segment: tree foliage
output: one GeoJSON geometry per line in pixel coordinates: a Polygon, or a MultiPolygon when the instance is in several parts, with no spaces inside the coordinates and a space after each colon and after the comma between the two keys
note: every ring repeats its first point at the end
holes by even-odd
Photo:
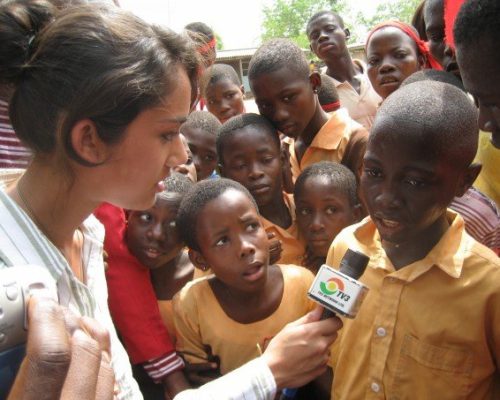
{"type": "Polygon", "coordinates": [[[369,30],[377,24],[389,20],[398,20],[403,22],[410,23],[415,11],[422,0],[385,0],[384,2],[378,5],[374,15],[369,18],[364,17],[362,13],[358,14],[357,22],[365,26],[369,30]]]}
{"type": "Polygon", "coordinates": [[[423,0],[385,0],[377,6],[375,13],[368,17],[361,12],[356,13],[351,10],[346,0],[274,0],[272,4],[264,7],[263,12],[264,17],[262,39],[263,41],[271,38],[284,37],[294,40],[299,46],[308,48],[309,44],[305,31],[308,19],[316,12],[322,10],[333,10],[341,14],[351,32],[351,38],[350,43],[363,43],[367,33],[374,25],[387,20],[395,19],[409,23],[417,7],[423,0]]]}
{"type": "Polygon", "coordinates": [[[309,43],[305,32],[308,19],[315,13],[322,10],[334,10],[339,12],[343,9],[343,4],[341,0],[275,0],[272,5],[264,6],[263,12],[264,16],[262,40],[264,41],[273,38],[289,38],[303,48],[309,48],[309,43]]]}

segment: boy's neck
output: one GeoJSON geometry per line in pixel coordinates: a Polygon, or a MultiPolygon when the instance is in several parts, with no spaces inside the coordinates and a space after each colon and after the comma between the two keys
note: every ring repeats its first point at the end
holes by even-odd
{"type": "Polygon", "coordinates": [[[192,279],[194,272],[194,268],[190,261],[186,251],[182,250],[177,256],[160,267],[151,270],[151,280],[156,296],[158,300],[170,300],[186,283],[192,279]]]}
{"type": "Polygon", "coordinates": [[[358,83],[354,78],[356,74],[360,72],[357,68],[353,62],[351,56],[347,50],[346,53],[341,56],[334,62],[327,65],[327,69],[326,74],[331,77],[340,82],[346,82],[350,83],[353,87],[358,83]]]}
{"type": "Polygon", "coordinates": [[[307,126],[301,134],[295,139],[294,144],[295,153],[299,164],[305,152],[323,126],[328,122],[329,118],[328,114],[322,109],[317,98],[316,99],[316,111],[313,117],[307,126]]]}
{"type": "Polygon", "coordinates": [[[446,213],[433,224],[425,230],[417,237],[408,242],[397,244],[382,241],[382,246],[395,269],[398,270],[426,257],[428,253],[432,250],[446,232],[450,225],[446,217],[446,213]]]}
{"type": "Polygon", "coordinates": [[[284,229],[288,229],[292,223],[292,219],[289,208],[287,206],[284,199],[283,193],[280,192],[272,202],[263,206],[259,205],[259,211],[262,216],[274,224],[284,229]]]}
{"type": "Polygon", "coordinates": [[[279,307],[283,298],[284,288],[284,282],[283,275],[280,268],[276,265],[267,266],[267,279],[265,284],[261,290],[251,293],[239,291],[226,285],[221,281],[215,277],[209,280],[210,286],[221,307],[229,318],[239,323],[246,324],[257,322],[267,318],[275,312],[279,307]]]}

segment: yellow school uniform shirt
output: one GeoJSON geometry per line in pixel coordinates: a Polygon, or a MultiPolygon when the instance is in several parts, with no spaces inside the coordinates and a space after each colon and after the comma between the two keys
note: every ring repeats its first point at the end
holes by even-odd
{"type": "Polygon", "coordinates": [[[203,363],[207,356],[204,346],[209,344],[213,355],[219,356],[221,371],[224,375],[249,361],[259,356],[258,343],[263,350],[270,339],[280,331],[286,324],[299,318],[314,308],[314,304],[307,296],[307,292],[314,278],[311,272],[301,267],[290,265],[279,265],[283,275],[284,288],[281,303],[273,314],[262,320],[244,325],[229,318],[220,305],[209,284],[210,277],[201,278],[191,282],[182,289],[174,298],[174,318],[177,334],[176,350],[183,353],[188,362],[195,363],[203,363]]]}
{"type": "Polygon", "coordinates": [[[292,220],[292,223],[289,228],[285,229],[272,223],[272,222],[261,216],[261,220],[264,228],[267,233],[271,232],[275,234],[273,240],[277,239],[281,241],[282,247],[282,252],[279,261],[280,264],[287,264],[302,265],[305,252],[305,245],[299,238],[299,230],[296,221],[295,206],[293,196],[285,193],[283,193],[285,203],[289,209],[292,220]]]}
{"type": "Polygon", "coordinates": [[[496,203],[497,207],[500,207],[500,150],[494,147],[490,140],[492,133],[480,131],[479,136],[478,150],[476,156],[475,162],[478,162],[482,164],[482,168],[480,173],[473,185],[496,203]]]}
{"type": "Polygon", "coordinates": [[[320,161],[329,161],[340,162],[351,135],[356,131],[365,129],[351,118],[346,109],[341,108],[330,115],[329,119],[318,132],[304,154],[299,164],[295,151],[294,140],[291,140],[289,149],[290,155],[290,162],[294,182],[305,167],[320,161]]]}
{"type": "Polygon", "coordinates": [[[353,88],[349,82],[341,82],[333,78],[339,97],[341,105],[347,109],[351,118],[362,125],[367,129],[370,129],[373,123],[377,111],[382,99],[374,90],[366,73],[366,66],[362,61],[354,59],[352,63],[356,64],[361,72],[354,77],[360,82],[360,94],[353,88]]]}
{"type": "Polygon", "coordinates": [[[348,247],[370,256],[369,265],[360,280],[370,288],[355,320],[344,319],[344,326],[332,348],[332,364],[335,372],[331,399],[342,400],[374,399],[451,400],[500,399],[500,384],[498,367],[500,360],[500,261],[492,251],[478,243],[465,232],[462,218],[450,210],[447,215],[451,225],[438,243],[424,258],[396,271],[383,250],[377,230],[369,217],[358,224],[344,229],[331,245],[326,264],[337,266],[348,247]]]}

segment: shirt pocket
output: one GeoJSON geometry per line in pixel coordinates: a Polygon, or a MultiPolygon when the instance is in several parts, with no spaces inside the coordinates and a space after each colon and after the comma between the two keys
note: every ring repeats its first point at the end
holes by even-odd
{"type": "Polygon", "coordinates": [[[453,400],[466,399],[470,387],[473,365],[473,355],[470,350],[455,346],[439,346],[424,342],[411,335],[405,335],[401,349],[400,355],[388,399],[395,400],[411,399],[416,400],[438,399],[443,400],[453,400]]]}

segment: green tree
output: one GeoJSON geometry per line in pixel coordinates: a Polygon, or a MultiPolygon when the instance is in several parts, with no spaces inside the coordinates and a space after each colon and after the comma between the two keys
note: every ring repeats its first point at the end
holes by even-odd
{"type": "Polygon", "coordinates": [[[216,32],[215,31],[216,43],[216,50],[223,50],[224,46],[223,40],[222,39],[220,35],[216,32]]]}
{"type": "Polygon", "coordinates": [[[377,24],[389,20],[398,20],[403,22],[410,23],[416,9],[422,0],[386,0],[378,5],[374,14],[374,15],[369,18],[364,17],[362,13],[358,13],[357,22],[365,26],[367,31],[377,24]]]}
{"type": "Polygon", "coordinates": [[[315,12],[323,10],[334,10],[340,13],[344,7],[343,0],[275,0],[272,4],[263,8],[264,19],[263,24],[263,32],[261,36],[263,41],[273,38],[289,38],[302,48],[309,48],[309,43],[305,32],[307,21],[315,12]]]}

